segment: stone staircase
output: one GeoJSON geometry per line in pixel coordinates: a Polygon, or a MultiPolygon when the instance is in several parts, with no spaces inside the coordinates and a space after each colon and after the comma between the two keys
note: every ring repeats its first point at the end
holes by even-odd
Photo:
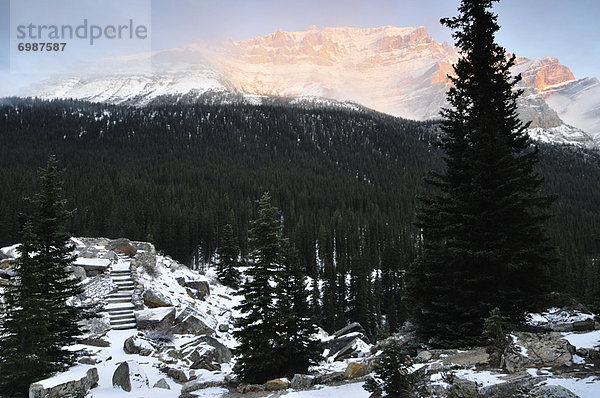
{"type": "Polygon", "coordinates": [[[110,272],[111,279],[117,285],[118,290],[108,295],[105,308],[109,315],[111,328],[117,330],[136,329],[136,322],[134,314],[134,306],[131,301],[135,286],[131,274],[129,266],[132,259],[124,256],[120,255],[116,264],[114,264],[110,272]]]}

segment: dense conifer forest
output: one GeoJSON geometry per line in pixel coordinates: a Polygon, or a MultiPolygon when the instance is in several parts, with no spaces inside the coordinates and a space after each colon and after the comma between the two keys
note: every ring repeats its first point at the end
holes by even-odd
{"type": "MultiPolygon", "coordinates": [[[[37,170],[53,152],[65,170],[65,191],[71,208],[77,208],[67,228],[76,236],[126,237],[137,240],[152,240],[160,250],[195,267],[212,262],[224,227],[230,223],[244,259],[248,254],[248,222],[258,214],[255,202],[267,190],[282,213],[284,233],[296,247],[307,276],[324,280],[320,288],[312,283],[313,315],[329,332],[346,324],[348,319],[362,323],[372,335],[396,329],[405,318],[402,295],[404,269],[414,260],[419,232],[414,225],[416,197],[426,192],[423,178],[429,169],[440,170],[443,164],[435,145],[438,123],[409,121],[367,111],[333,108],[238,105],[154,105],[140,108],[112,106],[74,101],[45,101],[26,99],[5,99],[0,108],[0,180],[3,184],[0,199],[0,246],[15,243],[24,218],[20,214],[29,208],[23,198],[36,192],[37,170]]],[[[539,170],[544,177],[543,193],[559,195],[551,210],[548,232],[560,261],[548,269],[554,289],[593,305],[600,292],[600,275],[596,258],[600,257],[600,154],[584,149],[540,144],[539,170]]]]}

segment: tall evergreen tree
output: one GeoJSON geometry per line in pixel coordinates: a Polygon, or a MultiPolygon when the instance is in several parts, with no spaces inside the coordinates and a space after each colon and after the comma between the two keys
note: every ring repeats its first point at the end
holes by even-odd
{"type": "Polygon", "coordinates": [[[42,189],[33,201],[35,211],[23,228],[21,237],[20,256],[15,265],[16,277],[14,283],[6,287],[4,297],[5,316],[1,323],[0,352],[0,386],[7,396],[26,396],[30,383],[44,378],[73,364],[78,352],[65,348],[78,342],[82,331],[78,322],[88,316],[82,309],[69,304],[69,299],[81,293],[81,287],[66,268],[73,260],[68,242],[69,235],[64,232],[64,225],[70,213],[65,209],[66,203],[62,196],[62,181],[55,157],[50,157],[46,167],[41,172],[42,189]]]}
{"type": "Polygon", "coordinates": [[[221,238],[220,245],[217,251],[219,257],[218,262],[216,267],[219,281],[225,285],[233,288],[237,288],[240,282],[240,273],[237,267],[239,264],[238,260],[239,250],[233,232],[232,226],[228,224],[223,227],[221,238]]]}
{"type": "Polygon", "coordinates": [[[544,210],[552,203],[552,198],[540,196],[539,191],[542,180],[534,169],[538,156],[537,148],[532,146],[526,131],[527,125],[518,121],[516,100],[522,92],[514,89],[519,77],[512,78],[509,70],[516,60],[494,41],[495,32],[499,29],[496,16],[489,9],[495,0],[462,0],[458,17],[441,20],[443,24],[455,30],[454,35],[461,56],[454,68],[453,86],[446,94],[451,107],[443,110],[442,136],[440,144],[445,153],[446,172],[441,174],[431,174],[427,182],[437,188],[437,194],[422,200],[418,215],[418,224],[422,229],[421,253],[411,268],[409,288],[416,310],[415,319],[420,337],[434,345],[458,345],[471,343],[480,338],[484,319],[496,306],[518,323],[524,312],[537,302],[544,289],[543,281],[545,269],[552,257],[552,250],[544,236],[544,210]]]}
{"type": "Polygon", "coordinates": [[[244,381],[261,383],[277,375],[284,367],[285,358],[280,351],[276,350],[278,342],[281,320],[277,318],[278,312],[276,307],[277,285],[280,280],[281,267],[283,258],[280,216],[277,209],[271,205],[271,198],[266,192],[258,202],[259,207],[258,218],[252,222],[252,227],[250,233],[251,245],[254,249],[251,255],[251,264],[246,273],[247,278],[239,292],[245,297],[237,308],[244,314],[236,323],[234,335],[240,342],[235,354],[239,356],[234,369],[235,373],[244,381]]]}
{"type": "Polygon", "coordinates": [[[293,246],[286,242],[284,249],[284,260],[277,293],[277,306],[278,318],[281,322],[278,338],[277,351],[279,351],[278,357],[284,358],[280,373],[290,377],[297,373],[306,373],[310,365],[316,364],[320,354],[319,346],[312,336],[316,333],[316,327],[312,321],[305,275],[300,264],[297,251],[293,246]]]}

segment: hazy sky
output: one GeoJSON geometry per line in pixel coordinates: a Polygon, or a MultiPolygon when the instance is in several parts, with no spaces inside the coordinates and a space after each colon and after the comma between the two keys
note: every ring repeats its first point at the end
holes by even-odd
{"type": "MultiPolygon", "coordinates": [[[[386,25],[401,26],[414,26],[423,25],[437,41],[452,41],[451,32],[439,23],[440,18],[455,15],[460,0],[236,0],[151,0],[151,43],[153,50],[178,46],[199,39],[221,41],[231,38],[237,40],[268,34],[279,29],[290,31],[302,30],[311,25],[320,27],[335,26],[374,27],[386,25]]],[[[577,78],[589,76],[600,77],[600,0],[503,0],[493,8],[498,13],[501,29],[497,37],[498,42],[511,52],[527,57],[554,56],[571,69],[577,78]]],[[[0,0],[0,95],[11,95],[22,85],[39,77],[9,74],[10,70],[10,0],[0,0]]],[[[39,0],[40,4],[52,4],[52,0],[39,0]]],[[[61,0],[81,4],[83,0],[61,0]]],[[[93,4],[102,4],[103,0],[94,0],[93,4]]],[[[73,15],[74,19],[81,19],[81,15],[73,15]]]]}

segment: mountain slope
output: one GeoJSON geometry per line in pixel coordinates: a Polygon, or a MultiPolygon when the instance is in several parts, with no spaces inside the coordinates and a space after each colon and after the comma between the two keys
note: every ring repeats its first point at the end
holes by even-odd
{"type": "MultiPolygon", "coordinates": [[[[227,93],[287,97],[322,98],[355,103],[392,115],[418,120],[438,118],[440,108],[446,105],[445,93],[450,83],[447,77],[457,57],[456,49],[447,43],[437,43],[422,26],[405,28],[386,26],[377,28],[309,28],[301,32],[278,31],[269,35],[242,41],[230,41],[217,45],[197,42],[181,47],[107,61],[106,66],[95,69],[115,71],[82,77],[55,78],[30,87],[25,94],[45,98],[74,98],[118,104],[142,105],[159,101],[166,96],[170,98],[198,98],[207,93],[227,93]],[[153,74],[140,74],[130,69],[136,61],[151,61],[154,68],[153,74]]],[[[570,91],[560,93],[552,88],[575,80],[570,70],[552,57],[533,59],[519,57],[513,72],[523,74],[523,86],[531,91],[527,100],[521,101],[522,116],[538,129],[534,136],[542,136],[546,141],[576,144],[591,147],[595,144],[579,129],[596,131],[600,116],[587,108],[597,103],[598,91],[588,91],[581,85],[570,85],[570,91]],[[567,128],[561,118],[564,114],[571,127],[567,128]],[[591,104],[582,111],[581,103],[591,104]],[[558,127],[562,134],[554,133],[558,127]]]]}

